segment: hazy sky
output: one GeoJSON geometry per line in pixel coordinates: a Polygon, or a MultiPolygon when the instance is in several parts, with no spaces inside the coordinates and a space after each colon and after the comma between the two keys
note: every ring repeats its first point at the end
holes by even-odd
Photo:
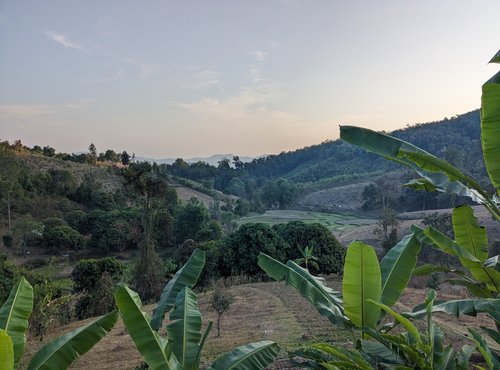
{"type": "Polygon", "coordinates": [[[205,156],[217,153],[256,155],[295,149],[338,137],[338,124],[355,124],[379,130],[390,130],[419,122],[438,120],[479,108],[481,84],[499,68],[486,64],[500,46],[500,0],[384,0],[380,1],[230,0],[197,1],[51,0],[0,0],[0,140],[21,139],[25,145],[50,145],[64,152],[85,151],[92,141],[100,152],[108,148],[156,158],[205,156]]]}

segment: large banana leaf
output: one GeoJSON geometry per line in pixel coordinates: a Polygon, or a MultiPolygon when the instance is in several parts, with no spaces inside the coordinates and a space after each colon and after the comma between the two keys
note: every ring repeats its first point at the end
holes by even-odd
{"type": "Polygon", "coordinates": [[[340,126],[340,136],[343,140],[411,168],[419,174],[437,190],[444,192],[449,192],[462,196],[466,196],[480,203],[491,203],[478,184],[471,178],[462,173],[459,169],[423,150],[405,141],[371,130],[363,128],[351,126],[340,126]]]}
{"type": "Polygon", "coordinates": [[[57,338],[44,346],[37,352],[28,365],[28,370],[39,370],[66,369],[77,357],[82,355],[88,351],[108,333],[112,329],[116,322],[118,317],[118,313],[114,311],[87,325],[57,338]]]}
{"type": "MultiPolygon", "coordinates": [[[[475,316],[479,313],[484,312],[488,312],[488,310],[500,311],[500,299],[464,299],[460,300],[454,300],[442,302],[439,302],[433,305],[432,312],[442,312],[459,317],[461,315],[475,316]]],[[[426,309],[425,305],[417,305],[411,313],[405,313],[406,316],[417,318],[423,318],[426,314],[426,309]]]]}
{"type": "Polygon", "coordinates": [[[490,63],[500,63],[500,49],[493,57],[489,62],[490,63]]]}
{"type": "Polygon", "coordinates": [[[482,355],[487,364],[489,369],[496,370],[500,369],[500,363],[492,353],[491,350],[485,340],[481,336],[481,335],[474,330],[468,327],[468,330],[471,335],[472,339],[476,346],[476,347],[482,355]]]}
{"type": "Polygon", "coordinates": [[[348,368],[362,369],[367,370],[371,370],[374,368],[363,357],[360,352],[356,351],[352,351],[325,343],[313,344],[313,348],[317,349],[337,358],[341,361],[345,362],[348,368]]]}
{"type": "Polygon", "coordinates": [[[456,241],[459,246],[466,249],[470,253],[477,258],[480,262],[484,262],[488,257],[488,243],[486,229],[482,226],[480,226],[472,208],[466,204],[453,208],[452,219],[453,229],[456,241]]]}
{"type": "Polygon", "coordinates": [[[208,370],[258,370],[266,368],[274,359],[278,353],[279,349],[278,345],[271,341],[262,341],[238,347],[234,350],[216,359],[208,370]]]}
{"type": "Polygon", "coordinates": [[[151,323],[152,329],[157,330],[161,327],[164,316],[169,310],[173,308],[178,293],[186,286],[192,288],[197,282],[205,263],[205,252],[197,248],[183,267],[178,271],[165,287],[161,295],[159,302],[153,312],[151,323]]]}
{"type": "Polygon", "coordinates": [[[14,352],[12,340],[6,331],[0,328],[0,370],[10,370],[14,369],[14,352]]]}
{"type": "Polygon", "coordinates": [[[187,286],[178,293],[174,309],[170,315],[170,322],[167,326],[168,339],[170,348],[182,366],[184,370],[194,370],[197,362],[198,355],[200,348],[202,317],[198,307],[197,297],[187,286]]]}
{"type": "Polygon", "coordinates": [[[138,350],[144,358],[145,362],[154,370],[170,370],[174,368],[169,361],[169,354],[165,352],[166,344],[158,334],[150,325],[150,320],[146,313],[141,310],[142,304],[137,293],[124,286],[120,286],[115,293],[115,300],[120,312],[123,321],[128,331],[138,350]]]}
{"type": "Polygon", "coordinates": [[[334,324],[349,325],[349,320],[344,315],[343,309],[339,302],[338,293],[327,287],[322,280],[313,276],[306,270],[290,261],[285,265],[261,252],[258,258],[258,265],[271,277],[277,281],[284,281],[293,287],[318,310],[319,313],[327,318],[334,324]]]}
{"type": "MultiPolygon", "coordinates": [[[[385,305],[372,300],[370,300],[371,303],[379,307],[389,314],[395,319],[403,325],[411,336],[412,336],[416,343],[421,349],[426,347],[422,341],[422,337],[419,331],[416,326],[411,323],[409,319],[398,313],[391,308],[385,305]]],[[[426,352],[430,352],[429,348],[426,352]]]]}
{"type": "Polygon", "coordinates": [[[351,243],[347,250],[344,267],[343,288],[344,309],[347,316],[357,327],[363,328],[365,327],[374,328],[378,320],[380,312],[380,308],[367,302],[367,300],[380,301],[381,291],[381,275],[380,268],[376,254],[373,248],[361,242],[356,241],[351,243]]]}
{"type": "Polygon", "coordinates": [[[384,256],[380,264],[382,284],[381,302],[391,307],[397,301],[401,294],[406,287],[417,261],[417,257],[420,250],[420,243],[414,233],[406,236],[384,256]]]}
{"type": "MultiPolygon", "coordinates": [[[[483,153],[487,171],[488,172],[492,182],[500,196],[500,72],[495,75],[482,86],[481,111],[481,134],[483,153]]],[[[498,53],[491,61],[498,63],[499,61],[498,53]]]]}
{"type": "Polygon", "coordinates": [[[4,329],[9,335],[12,341],[14,350],[14,359],[16,365],[23,353],[26,340],[25,333],[28,327],[28,320],[31,314],[33,306],[33,289],[29,282],[22,276],[20,280],[12,289],[9,296],[3,305],[0,310],[0,329],[4,329]]]}
{"type": "Polygon", "coordinates": [[[430,238],[436,246],[451,255],[457,256],[461,262],[470,272],[475,279],[482,283],[485,283],[490,290],[496,292],[500,292],[500,273],[492,268],[483,266],[482,262],[465,248],[463,248],[459,245],[456,242],[437,230],[431,227],[427,228],[423,233],[430,238]]]}
{"type": "Polygon", "coordinates": [[[489,267],[495,269],[495,270],[500,272],[500,256],[498,255],[495,256],[490,258],[485,261],[484,260],[483,266],[485,267],[489,267]]]}

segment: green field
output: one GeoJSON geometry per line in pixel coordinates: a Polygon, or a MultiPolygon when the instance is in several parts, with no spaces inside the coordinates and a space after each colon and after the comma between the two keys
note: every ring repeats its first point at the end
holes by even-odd
{"type": "Polygon", "coordinates": [[[271,210],[264,213],[264,214],[246,217],[244,217],[240,220],[240,224],[255,222],[265,223],[271,225],[293,221],[302,221],[308,223],[320,223],[327,227],[331,232],[349,230],[360,226],[364,226],[376,224],[377,220],[372,218],[364,218],[348,213],[332,213],[292,210],[271,210]]]}

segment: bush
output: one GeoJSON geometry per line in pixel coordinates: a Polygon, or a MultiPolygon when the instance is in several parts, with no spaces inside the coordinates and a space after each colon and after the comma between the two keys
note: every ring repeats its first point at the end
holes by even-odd
{"type": "Polygon", "coordinates": [[[113,295],[117,284],[122,281],[125,270],[125,265],[113,258],[109,257],[101,259],[93,259],[81,260],[75,267],[72,273],[72,277],[74,284],[74,292],[84,294],[77,302],[75,309],[76,316],[80,319],[105,314],[112,310],[114,306],[113,295]]]}
{"type": "Polygon", "coordinates": [[[267,254],[280,261],[284,261],[287,255],[288,244],[276,232],[267,225],[262,223],[249,223],[242,226],[237,230],[228,236],[224,241],[221,253],[222,257],[221,273],[224,277],[233,274],[245,274],[254,275],[262,273],[257,264],[257,258],[260,252],[267,254]]]}
{"type": "Polygon", "coordinates": [[[13,244],[13,237],[11,235],[5,234],[7,235],[3,235],[3,242],[4,246],[8,248],[12,248],[13,244]]]}
{"type": "Polygon", "coordinates": [[[302,257],[301,250],[305,250],[306,247],[313,247],[314,252],[314,256],[318,258],[319,272],[329,274],[342,272],[345,254],[345,248],[340,244],[332,233],[324,226],[318,223],[308,224],[301,221],[294,221],[286,224],[280,224],[273,226],[273,230],[288,244],[286,260],[294,260],[302,257]]]}
{"type": "Polygon", "coordinates": [[[83,242],[83,237],[80,233],[69,226],[66,225],[62,226],[57,226],[48,230],[44,230],[43,235],[43,239],[46,246],[54,253],[59,253],[65,250],[77,250],[82,246],[83,242]]]}

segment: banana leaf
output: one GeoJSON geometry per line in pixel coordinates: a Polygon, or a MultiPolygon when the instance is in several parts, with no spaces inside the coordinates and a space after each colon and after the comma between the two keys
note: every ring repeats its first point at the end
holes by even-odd
{"type": "Polygon", "coordinates": [[[137,293],[124,286],[120,286],[115,293],[115,300],[119,310],[120,314],[128,332],[145,361],[153,370],[170,370],[175,369],[175,360],[170,361],[170,353],[166,353],[166,344],[158,334],[150,325],[150,320],[146,313],[141,310],[142,304],[137,293]]]}
{"type": "Polygon", "coordinates": [[[343,288],[344,309],[347,316],[357,327],[362,328],[367,327],[374,328],[378,320],[380,313],[380,307],[369,304],[368,299],[379,303],[381,295],[381,275],[380,268],[375,250],[371,247],[361,242],[356,241],[351,243],[347,250],[344,267],[343,288]]]}
{"type": "Polygon", "coordinates": [[[489,62],[490,63],[500,63],[500,49],[493,57],[489,62]]]}
{"type": "MultiPolygon", "coordinates": [[[[409,319],[398,313],[391,308],[385,305],[372,300],[370,300],[371,303],[378,306],[390,315],[404,326],[408,332],[413,338],[417,344],[420,348],[424,348],[424,346],[421,335],[419,331],[409,320],[409,319]]],[[[427,313],[424,309],[424,315],[427,313]]],[[[430,351],[425,351],[428,352],[430,351]]]]}
{"type": "Polygon", "coordinates": [[[261,341],[238,347],[232,351],[222,356],[215,360],[208,370],[259,370],[264,369],[274,360],[278,353],[279,349],[278,345],[271,341],[261,341]]]}
{"type": "Polygon", "coordinates": [[[258,258],[258,265],[271,277],[277,281],[284,281],[293,287],[307,300],[317,309],[319,313],[327,318],[334,324],[349,326],[350,324],[349,320],[344,314],[343,308],[339,303],[338,293],[329,288],[324,284],[324,280],[314,277],[306,270],[290,261],[285,265],[261,252],[258,258]]]}
{"type": "MultiPolygon", "coordinates": [[[[484,158],[487,171],[493,184],[500,196],[500,72],[495,75],[482,86],[481,111],[481,138],[484,158]]],[[[491,61],[498,63],[498,53],[491,61]]]]}
{"type": "Polygon", "coordinates": [[[14,352],[14,361],[16,365],[24,353],[24,347],[26,342],[26,338],[25,334],[28,327],[28,320],[31,314],[33,307],[33,289],[29,282],[22,276],[18,283],[14,286],[5,302],[0,310],[0,329],[4,329],[8,334],[12,341],[14,352]]]}
{"type": "Polygon", "coordinates": [[[454,269],[450,269],[449,267],[437,265],[427,264],[425,264],[415,268],[412,273],[413,276],[422,276],[427,275],[438,272],[452,273],[453,274],[463,276],[465,275],[465,272],[461,270],[454,269]]]}
{"type": "Polygon", "coordinates": [[[463,265],[467,268],[475,279],[482,283],[485,283],[490,290],[496,292],[500,292],[500,273],[492,268],[484,267],[479,259],[471,253],[465,248],[462,247],[442,233],[431,227],[424,230],[424,234],[432,240],[436,246],[447,253],[458,257],[463,265]]]}
{"type": "Polygon", "coordinates": [[[492,257],[483,262],[483,266],[486,267],[492,268],[497,271],[500,272],[500,262],[498,254],[497,256],[492,257]]]}
{"type": "Polygon", "coordinates": [[[37,352],[28,365],[28,370],[38,370],[65,369],[70,366],[73,361],[88,351],[108,333],[116,323],[118,316],[117,312],[114,311],[87,325],[57,338],[44,346],[37,352]]]}
{"type": "Polygon", "coordinates": [[[420,244],[414,233],[406,236],[384,256],[380,264],[382,284],[381,302],[391,307],[395,303],[396,303],[403,291],[407,285],[417,261],[417,257],[420,250],[420,244]]]}
{"type": "Polygon", "coordinates": [[[351,366],[354,366],[359,369],[372,370],[373,368],[370,363],[367,362],[358,351],[352,351],[339,347],[333,346],[329,344],[323,343],[313,344],[313,348],[317,349],[337,358],[342,361],[344,361],[351,366]]]}
{"type": "Polygon", "coordinates": [[[436,189],[442,192],[454,193],[460,196],[466,196],[477,202],[491,204],[491,200],[487,196],[482,190],[475,180],[465,175],[459,169],[423,150],[405,141],[371,130],[363,128],[351,126],[340,126],[340,135],[341,139],[410,168],[414,170],[427,181],[426,185],[422,183],[418,186],[428,186],[430,183],[436,189]]]}
{"type": "Polygon", "coordinates": [[[0,329],[0,370],[10,370],[14,369],[14,351],[13,344],[11,338],[5,330],[0,329]]]}
{"type": "Polygon", "coordinates": [[[478,350],[481,353],[489,368],[489,369],[496,370],[500,369],[500,364],[492,353],[491,349],[486,342],[481,336],[481,335],[471,328],[467,328],[472,337],[472,339],[478,350]]]}
{"type": "Polygon", "coordinates": [[[460,205],[462,206],[455,207],[452,212],[452,222],[456,243],[461,247],[465,249],[481,262],[484,262],[488,257],[488,243],[486,229],[482,226],[480,226],[472,208],[467,205],[460,205]]]}
{"type": "Polygon", "coordinates": [[[494,298],[495,294],[491,291],[483,284],[478,283],[476,280],[472,279],[467,276],[462,277],[464,278],[460,278],[446,279],[441,282],[443,283],[447,283],[454,286],[463,286],[468,290],[471,295],[482,298],[494,298]]]}
{"type": "MultiPolygon", "coordinates": [[[[460,300],[455,300],[440,302],[438,302],[432,306],[432,312],[442,312],[459,317],[460,315],[475,316],[479,313],[488,311],[489,310],[493,310],[500,311],[500,299],[462,299],[460,300]]],[[[426,313],[425,305],[418,305],[413,309],[411,313],[405,313],[405,316],[413,317],[418,319],[424,317],[426,313]]]]}
{"type": "Polygon", "coordinates": [[[170,348],[183,368],[183,370],[194,370],[196,365],[199,351],[201,350],[200,345],[201,335],[202,317],[198,307],[197,297],[188,287],[184,287],[178,294],[174,309],[170,315],[170,322],[167,326],[168,339],[170,348]]]}
{"type": "Polygon", "coordinates": [[[461,347],[461,349],[456,353],[458,354],[457,359],[457,363],[458,369],[464,369],[468,370],[469,368],[469,363],[472,355],[474,351],[474,346],[469,345],[465,345],[461,347]]]}
{"type": "Polygon", "coordinates": [[[500,345],[500,333],[496,330],[495,330],[482,326],[479,327],[490,336],[496,343],[500,345]]]}
{"type": "Polygon", "coordinates": [[[174,276],[165,287],[161,295],[159,302],[153,312],[151,323],[152,328],[157,331],[161,327],[164,316],[169,310],[173,308],[178,293],[186,286],[192,288],[198,280],[205,263],[205,252],[197,248],[186,263],[174,276]]]}

